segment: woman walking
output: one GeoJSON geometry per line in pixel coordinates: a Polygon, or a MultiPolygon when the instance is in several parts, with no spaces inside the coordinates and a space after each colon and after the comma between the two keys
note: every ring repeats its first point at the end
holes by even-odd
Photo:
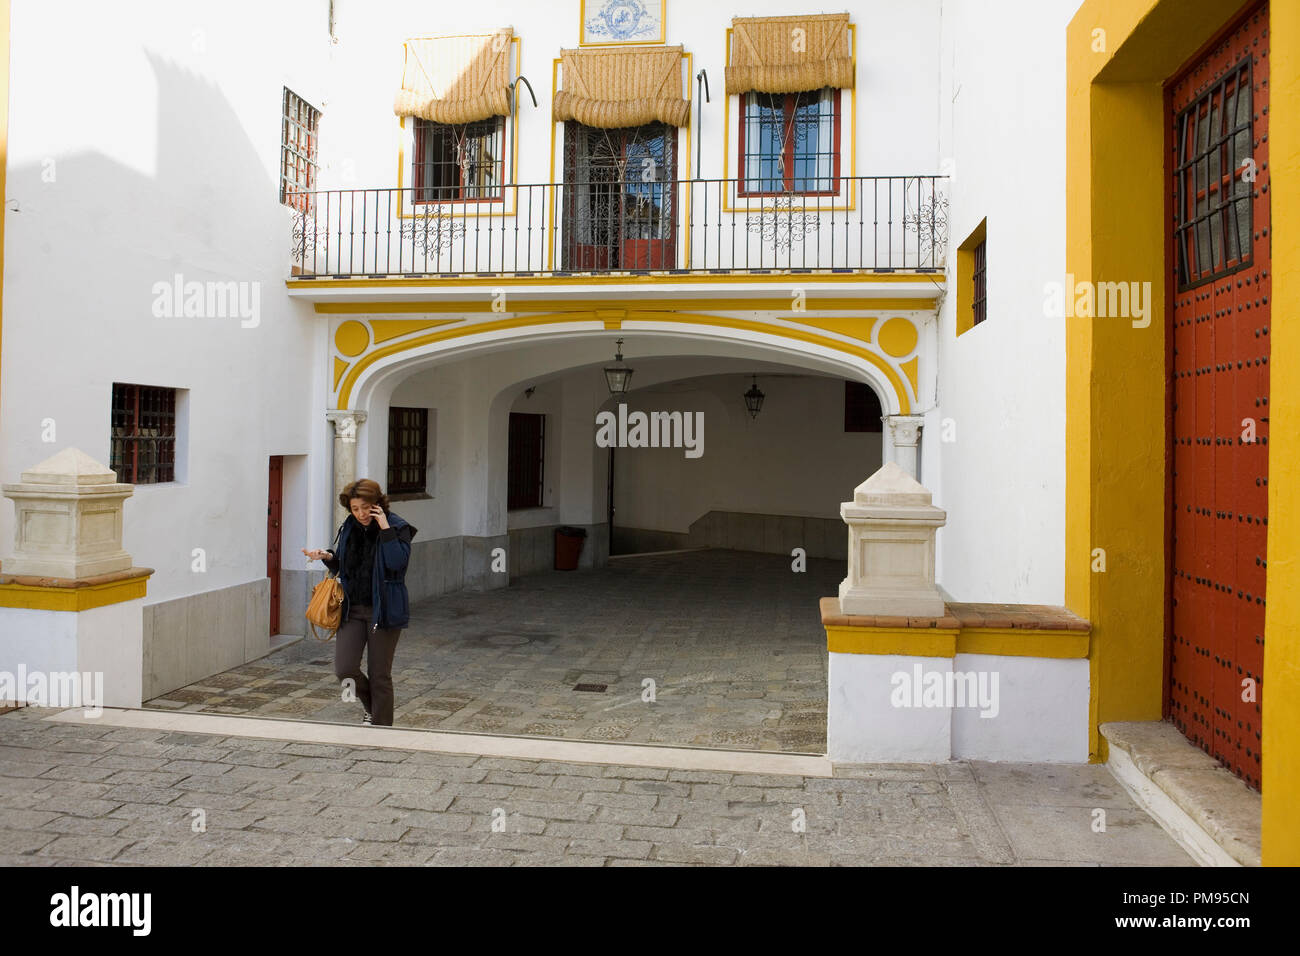
{"type": "Polygon", "coordinates": [[[336,572],[344,592],[342,623],[336,635],[335,674],[340,681],[351,678],[364,711],[364,724],[392,726],[395,699],[391,673],[396,644],[402,629],[409,623],[409,601],[404,579],[416,528],[388,509],[389,501],[377,482],[362,478],[347,485],[339,497],[340,503],[351,511],[337,533],[337,551],[301,549],[308,558],[322,561],[331,572],[336,572]],[[368,675],[362,673],[360,666],[363,650],[367,656],[368,675]]]}

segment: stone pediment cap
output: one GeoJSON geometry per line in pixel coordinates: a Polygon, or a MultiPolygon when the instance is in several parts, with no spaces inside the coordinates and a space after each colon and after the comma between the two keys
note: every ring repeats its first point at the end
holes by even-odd
{"type": "Polygon", "coordinates": [[[24,483],[48,485],[92,485],[117,483],[117,477],[114,472],[77,448],[68,447],[21,474],[21,479],[24,483]]]}
{"type": "Polygon", "coordinates": [[[895,462],[889,462],[854,489],[854,505],[931,505],[932,499],[931,492],[914,479],[895,462]]]}

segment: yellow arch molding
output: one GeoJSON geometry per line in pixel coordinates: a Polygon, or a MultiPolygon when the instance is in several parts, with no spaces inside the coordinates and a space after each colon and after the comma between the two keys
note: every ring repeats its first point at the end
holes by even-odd
{"type": "MultiPolygon", "coordinates": [[[[767,325],[752,320],[728,318],[692,313],[665,313],[628,311],[628,320],[672,322],[703,327],[719,327],[771,334],[820,346],[865,360],[879,369],[893,388],[902,414],[910,414],[910,401],[907,390],[898,372],[883,358],[871,350],[798,329],[767,325]]],[[[593,312],[572,312],[509,318],[500,321],[458,326],[374,349],[351,366],[339,390],[338,407],[348,408],[353,391],[362,373],[379,360],[426,345],[476,334],[525,327],[588,321],[601,324],[601,329],[592,331],[604,331],[602,319],[593,312]]]]}

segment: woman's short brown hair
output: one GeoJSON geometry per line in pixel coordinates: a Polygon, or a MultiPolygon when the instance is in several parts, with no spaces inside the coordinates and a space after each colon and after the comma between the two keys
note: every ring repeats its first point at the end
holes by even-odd
{"type": "Polygon", "coordinates": [[[339,495],[339,500],[342,507],[350,510],[350,502],[352,498],[360,498],[372,504],[378,504],[385,512],[389,512],[389,500],[378,483],[370,479],[359,479],[348,484],[339,495]]]}

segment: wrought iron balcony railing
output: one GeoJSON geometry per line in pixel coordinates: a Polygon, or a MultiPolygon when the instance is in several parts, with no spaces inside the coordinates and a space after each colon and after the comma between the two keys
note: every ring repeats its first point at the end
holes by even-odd
{"type": "Polygon", "coordinates": [[[837,177],[823,194],[744,193],[738,180],[639,181],[635,180],[496,186],[451,186],[334,190],[294,195],[293,274],[297,277],[419,276],[761,272],[790,270],[875,271],[943,271],[947,249],[948,183],[944,176],[837,177]]]}

